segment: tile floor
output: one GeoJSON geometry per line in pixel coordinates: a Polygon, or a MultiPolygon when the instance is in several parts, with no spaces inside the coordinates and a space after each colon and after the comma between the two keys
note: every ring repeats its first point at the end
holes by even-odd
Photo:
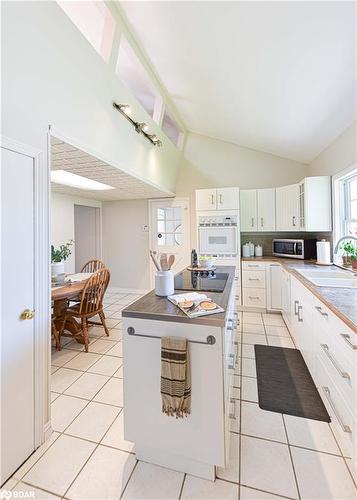
{"type": "Polygon", "coordinates": [[[105,337],[102,327],[91,327],[89,353],[82,352],[84,346],[65,338],[63,350],[52,354],[52,422],[54,431],[50,439],[31,456],[5,485],[4,489],[15,490],[18,495],[33,492],[32,498],[39,499],[128,499],[174,499],[259,500],[284,498],[353,500],[356,496],[355,471],[351,460],[343,457],[329,424],[261,410],[258,405],[254,343],[294,348],[294,343],[280,315],[251,313],[239,313],[241,324],[235,335],[239,345],[240,360],[234,373],[234,397],[236,401],[236,419],[232,422],[230,458],[226,468],[217,468],[217,481],[211,482],[136,460],[134,444],[123,440],[123,418],[121,320],[121,310],[139,296],[131,294],[108,293],[105,301],[106,313],[110,329],[110,337],[105,337]]]}

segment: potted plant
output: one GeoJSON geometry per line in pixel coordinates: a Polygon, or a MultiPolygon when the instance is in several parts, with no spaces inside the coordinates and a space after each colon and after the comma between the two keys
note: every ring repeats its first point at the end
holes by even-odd
{"type": "Polygon", "coordinates": [[[64,273],[64,263],[72,253],[71,247],[75,241],[71,240],[66,243],[66,244],[62,245],[61,244],[59,248],[55,248],[54,245],[51,245],[51,275],[54,276],[64,273]]]}
{"type": "Polygon", "coordinates": [[[355,271],[357,271],[357,245],[356,247],[355,245],[353,254],[351,256],[352,269],[355,271]]]}
{"type": "Polygon", "coordinates": [[[342,256],[343,262],[343,266],[346,267],[351,267],[351,264],[354,269],[356,269],[357,249],[356,245],[350,240],[347,240],[342,246],[344,253],[343,258],[342,256]]]}

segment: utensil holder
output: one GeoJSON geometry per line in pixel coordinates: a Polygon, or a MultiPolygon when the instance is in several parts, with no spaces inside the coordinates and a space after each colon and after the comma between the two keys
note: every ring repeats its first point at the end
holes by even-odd
{"type": "Polygon", "coordinates": [[[158,271],[155,275],[155,294],[158,296],[166,297],[174,294],[174,274],[170,271],[158,271]]]}

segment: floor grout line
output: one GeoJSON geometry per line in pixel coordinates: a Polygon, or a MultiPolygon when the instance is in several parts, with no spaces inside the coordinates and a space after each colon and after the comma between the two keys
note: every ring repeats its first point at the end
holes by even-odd
{"type": "Polygon", "coordinates": [[[181,500],[181,498],[183,490],[187,475],[188,474],[184,473],[183,479],[180,490],[178,500],[181,500]]]}
{"type": "Polygon", "coordinates": [[[299,485],[295,467],[292,454],[290,445],[289,440],[287,429],[284,417],[284,415],[282,415],[283,419],[283,423],[286,436],[288,444],[288,449],[292,467],[294,476],[299,499],[301,499],[301,497],[299,485]]]}

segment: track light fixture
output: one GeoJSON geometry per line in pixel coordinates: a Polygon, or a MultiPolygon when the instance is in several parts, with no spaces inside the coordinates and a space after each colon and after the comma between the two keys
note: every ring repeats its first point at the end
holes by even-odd
{"type": "Polygon", "coordinates": [[[154,134],[148,134],[148,125],[143,122],[137,122],[130,117],[131,109],[129,105],[125,104],[118,104],[113,101],[113,107],[117,110],[133,125],[135,129],[138,134],[143,134],[146,138],[148,140],[154,145],[159,147],[163,146],[161,140],[154,134]]]}

